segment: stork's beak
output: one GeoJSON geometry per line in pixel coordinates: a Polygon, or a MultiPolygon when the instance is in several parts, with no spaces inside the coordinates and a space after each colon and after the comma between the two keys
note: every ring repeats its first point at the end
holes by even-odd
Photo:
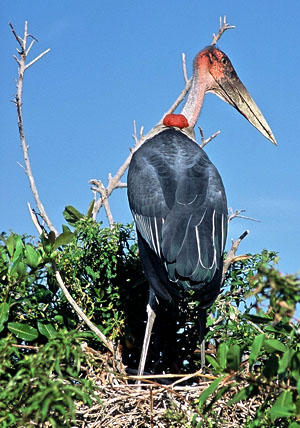
{"type": "Polygon", "coordinates": [[[237,110],[260,132],[275,145],[277,145],[275,138],[269,126],[260,110],[237,75],[233,69],[231,75],[224,74],[221,78],[216,80],[217,85],[208,91],[214,93],[232,106],[237,110]]]}

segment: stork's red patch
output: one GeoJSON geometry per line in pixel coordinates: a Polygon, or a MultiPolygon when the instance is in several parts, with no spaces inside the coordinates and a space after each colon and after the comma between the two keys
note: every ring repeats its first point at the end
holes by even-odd
{"type": "Polygon", "coordinates": [[[185,116],[181,114],[167,114],[164,118],[163,120],[163,124],[168,127],[173,127],[184,128],[189,127],[189,124],[185,116]]]}

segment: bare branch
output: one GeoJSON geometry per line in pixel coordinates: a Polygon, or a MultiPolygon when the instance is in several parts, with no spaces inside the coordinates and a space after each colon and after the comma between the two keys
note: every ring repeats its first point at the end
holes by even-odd
{"type": "Polygon", "coordinates": [[[31,207],[29,201],[27,204],[29,212],[30,215],[33,223],[37,230],[39,235],[41,235],[43,231],[43,230],[38,221],[37,218],[36,214],[33,211],[31,207]]]}
{"type": "MultiPolygon", "coordinates": [[[[93,179],[89,181],[91,185],[92,185],[96,186],[91,188],[92,190],[98,192],[101,196],[101,204],[103,204],[105,209],[106,214],[111,230],[114,226],[114,222],[112,214],[108,200],[107,196],[107,192],[105,187],[101,181],[96,179],[93,179]]],[[[99,200],[95,203],[94,207],[93,212],[94,213],[95,205],[97,204],[99,200]]],[[[94,219],[94,214],[93,216],[94,219]]]]}
{"type": "Polygon", "coordinates": [[[217,35],[213,33],[213,38],[211,44],[212,46],[216,44],[219,40],[225,31],[229,29],[233,29],[236,27],[234,26],[230,26],[226,21],[226,16],[224,16],[223,21],[222,23],[222,17],[219,18],[220,22],[219,26],[219,30],[217,34],[217,35]]]}
{"type": "Polygon", "coordinates": [[[192,82],[192,78],[190,78],[187,82],[185,87],[181,92],[175,101],[172,105],[168,110],[169,111],[165,112],[161,119],[158,123],[157,125],[161,124],[163,121],[164,117],[168,114],[173,113],[179,105],[183,100],[188,92],[191,86],[192,82]]]}
{"type": "MultiPolygon", "coordinates": [[[[49,50],[44,52],[28,64],[26,65],[27,56],[26,47],[28,36],[27,30],[28,26],[27,20],[25,21],[24,32],[24,39],[21,39],[17,34],[12,24],[8,23],[17,41],[21,47],[20,58],[16,58],[18,65],[17,94],[14,101],[16,105],[19,131],[19,135],[23,152],[25,167],[25,171],[29,181],[30,187],[40,214],[50,230],[54,231],[57,236],[58,233],[50,220],[40,199],[31,168],[30,160],[29,159],[28,146],[26,142],[23,119],[22,105],[23,85],[24,76],[25,70],[48,52],[49,50]]],[[[28,49],[32,46],[31,44],[28,49]]]]}
{"type": "Polygon", "coordinates": [[[203,148],[212,140],[217,137],[220,133],[221,131],[219,130],[217,131],[207,139],[205,139],[203,130],[200,126],[199,129],[201,136],[201,142],[200,147],[203,148]]]}
{"type": "Polygon", "coordinates": [[[77,314],[100,339],[110,351],[113,355],[118,364],[118,369],[124,373],[125,369],[122,363],[121,358],[120,350],[114,346],[113,342],[106,338],[106,337],[90,320],[84,313],[80,308],[72,297],[64,283],[59,271],[55,262],[53,261],[52,263],[56,279],[66,298],[74,309],[77,314]]]}
{"type": "MultiPolygon", "coordinates": [[[[136,120],[134,120],[133,123],[133,132],[132,136],[134,140],[136,145],[137,145],[139,140],[137,136],[137,129],[136,120]]],[[[111,179],[112,177],[110,173],[111,179]]]]}
{"type": "Polygon", "coordinates": [[[234,213],[233,210],[230,206],[229,211],[230,215],[228,217],[228,222],[232,221],[235,218],[240,218],[252,221],[259,222],[261,221],[259,220],[251,217],[240,215],[241,213],[247,211],[243,209],[239,210],[236,210],[234,213]]]}
{"type": "Polygon", "coordinates": [[[26,55],[27,57],[36,40],[32,40],[27,50],[26,51],[26,55]]]}
{"type": "Polygon", "coordinates": [[[40,59],[49,52],[50,52],[50,48],[47,49],[42,53],[39,55],[33,60],[25,66],[25,70],[26,70],[40,59]]]}
{"type": "Polygon", "coordinates": [[[250,232],[251,231],[247,230],[235,241],[232,240],[232,244],[231,248],[228,252],[224,261],[222,279],[222,281],[224,281],[226,273],[231,263],[233,263],[236,256],[235,255],[238,248],[241,242],[250,232]]]}
{"type": "MultiPolygon", "coordinates": [[[[21,48],[21,53],[22,53],[24,45],[24,43],[23,39],[19,36],[17,34],[11,22],[9,22],[9,25],[12,31],[12,32],[15,37],[21,48]]],[[[27,21],[25,21],[25,28],[27,28],[27,21]]]]}
{"type": "Polygon", "coordinates": [[[182,62],[183,72],[185,84],[187,84],[188,80],[186,65],[186,58],[185,53],[182,53],[182,62]]]}
{"type": "Polygon", "coordinates": [[[140,134],[139,132],[140,139],[143,138],[144,126],[142,125],[140,129],[140,134]]]}

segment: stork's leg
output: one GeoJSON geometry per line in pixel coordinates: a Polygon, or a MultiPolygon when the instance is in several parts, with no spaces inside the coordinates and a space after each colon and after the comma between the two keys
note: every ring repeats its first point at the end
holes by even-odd
{"type": "Polygon", "coordinates": [[[201,369],[204,370],[205,368],[205,343],[206,323],[206,318],[207,318],[205,309],[200,309],[198,317],[199,329],[200,346],[201,364],[201,369]]]}
{"type": "Polygon", "coordinates": [[[140,359],[138,370],[138,376],[139,376],[143,375],[147,356],[150,340],[153,325],[155,320],[157,307],[158,305],[158,300],[153,290],[151,289],[150,288],[149,295],[149,299],[147,307],[147,312],[148,316],[146,328],[144,338],[143,346],[140,359]]]}

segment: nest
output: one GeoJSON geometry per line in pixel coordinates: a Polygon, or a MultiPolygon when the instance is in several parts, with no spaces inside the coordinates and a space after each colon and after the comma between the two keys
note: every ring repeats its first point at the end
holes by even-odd
{"type": "MultiPolygon", "coordinates": [[[[241,401],[228,406],[228,401],[243,387],[247,386],[247,382],[243,381],[233,386],[212,405],[208,414],[204,414],[198,405],[200,395],[211,383],[216,377],[198,372],[189,376],[181,375],[155,375],[143,377],[140,384],[136,384],[138,377],[117,374],[112,372],[113,363],[109,354],[104,355],[87,347],[84,351],[93,354],[93,359],[98,361],[98,372],[94,371],[96,366],[90,367],[90,374],[98,388],[97,394],[101,401],[90,408],[78,402],[76,414],[76,424],[72,427],[91,428],[136,428],[141,427],[148,428],[172,428],[199,426],[204,427],[211,427],[217,425],[223,428],[241,427],[254,418],[257,410],[265,400],[267,394],[258,395],[246,401],[241,401]],[[161,384],[162,379],[170,384],[161,384]]],[[[232,375],[227,377],[220,386],[232,385],[235,381],[232,375]]],[[[209,397],[208,402],[212,399],[209,397]]]]}

